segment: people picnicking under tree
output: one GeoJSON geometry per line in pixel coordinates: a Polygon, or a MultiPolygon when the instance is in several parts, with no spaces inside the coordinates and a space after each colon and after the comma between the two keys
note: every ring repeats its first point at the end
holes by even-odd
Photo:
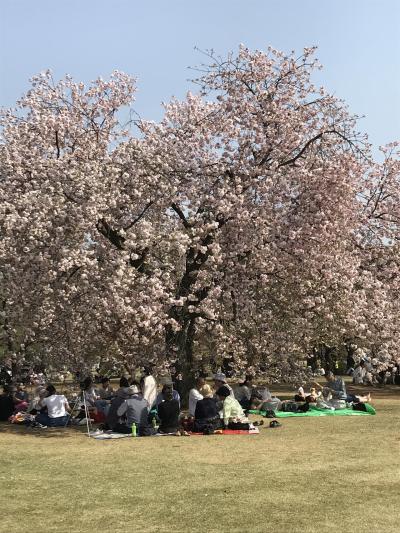
{"type": "Polygon", "coordinates": [[[187,397],[181,398],[171,379],[162,377],[158,385],[152,367],[147,366],[138,380],[122,376],[119,381],[119,387],[113,388],[109,377],[101,378],[98,386],[89,375],[80,383],[80,391],[71,395],[58,393],[55,386],[51,383],[34,387],[31,393],[23,384],[14,385],[6,384],[0,399],[0,419],[23,422],[34,427],[64,427],[75,424],[100,423],[99,430],[120,433],[133,433],[138,436],[167,435],[188,435],[192,432],[210,434],[226,429],[233,430],[250,430],[260,424],[249,419],[249,412],[265,413],[269,417],[273,417],[281,411],[302,412],[312,409],[333,411],[348,408],[364,411],[371,400],[371,394],[348,394],[343,378],[329,371],[319,375],[325,380],[321,383],[310,380],[307,386],[301,386],[291,399],[284,400],[272,395],[267,386],[258,384],[253,374],[247,374],[244,379],[233,385],[229,384],[226,375],[220,372],[209,378],[201,374],[195,379],[187,397]]]}

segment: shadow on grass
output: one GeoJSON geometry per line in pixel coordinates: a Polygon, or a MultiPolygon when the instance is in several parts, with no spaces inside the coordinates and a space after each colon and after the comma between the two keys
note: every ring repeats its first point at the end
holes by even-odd
{"type": "Polygon", "coordinates": [[[351,384],[347,384],[347,388],[350,393],[358,395],[364,395],[370,393],[373,399],[386,399],[398,397],[400,400],[400,386],[396,385],[376,386],[373,387],[369,386],[356,386],[351,384]]]}
{"type": "Polygon", "coordinates": [[[22,436],[35,437],[47,439],[52,438],[69,438],[74,437],[77,435],[86,435],[87,433],[86,427],[80,427],[78,426],[62,428],[49,428],[43,429],[35,428],[31,428],[21,424],[11,424],[7,422],[0,422],[0,434],[6,434],[22,436]]]}

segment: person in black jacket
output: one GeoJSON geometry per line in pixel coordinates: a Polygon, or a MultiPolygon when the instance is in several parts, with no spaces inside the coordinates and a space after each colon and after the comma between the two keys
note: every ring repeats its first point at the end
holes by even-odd
{"type": "Polygon", "coordinates": [[[221,421],[219,415],[216,401],[213,397],[213,392],[211,388],[207,383],[201,389],[201,394],[203,395],[203,399],[197,401],[195,412],[195,418],[193,427],[193,431],[199,433],[213,433],[214,430],[221,427],[221,421]]]}
{"type": "Polygon", "coordinates": [[[159,433],[169,434],[174,433],[178,432],[179,424],[180,406],[179,401],[173,398],[173,384],[165,384],[162,390],[162,394],[164,399],[158,406],[158,417],[160,420],[159,433]]]}
{"type": "Polygon", "coordinates": [[[14,410],[15,402],[15,396],[16,388],[9,385],[4,385],[3,389],[4,393],[0,395],[0,421],[7,421],[9,417],[13,414],[14,410]]]}

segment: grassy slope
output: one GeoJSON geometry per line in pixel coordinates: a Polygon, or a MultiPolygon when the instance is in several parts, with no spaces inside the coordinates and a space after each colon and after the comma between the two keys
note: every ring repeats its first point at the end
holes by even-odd
{"type": "Polygon", "coordinates": [[[146,532],[217,532],[330,533],[397,532],[399,524],[400,459],[400,395],[394,394],[376,400],[377,416],[359,417],[296,418],[283,420],[283,428],[262,430],[259,436],[174,437],[104,441],[90,440],[75,429],[39,431],[0,425],[0,475],[1,479],[0,504],[1,513],[0,530],[8,533],[69,532],[75,533],[88,531],[119,532],[134,530],[146,532]]]}

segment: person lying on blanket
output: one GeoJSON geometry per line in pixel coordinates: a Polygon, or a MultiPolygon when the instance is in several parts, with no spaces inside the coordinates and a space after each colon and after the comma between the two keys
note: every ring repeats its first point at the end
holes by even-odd
{"type": "MultiPolygon", "coordinates": [[[[223,408],[223,420],[225,428],[235,430],[249,430],[251,426],[249,420],[246,416],[240,404],[235,398],[231,396],[231,392],[229,388],[225,386],[221,386],[216,392],[217,399],[222,402],[223,408]]],[[[254,423],[254,425],[262,425],[263,421],[254,423]]]]}

